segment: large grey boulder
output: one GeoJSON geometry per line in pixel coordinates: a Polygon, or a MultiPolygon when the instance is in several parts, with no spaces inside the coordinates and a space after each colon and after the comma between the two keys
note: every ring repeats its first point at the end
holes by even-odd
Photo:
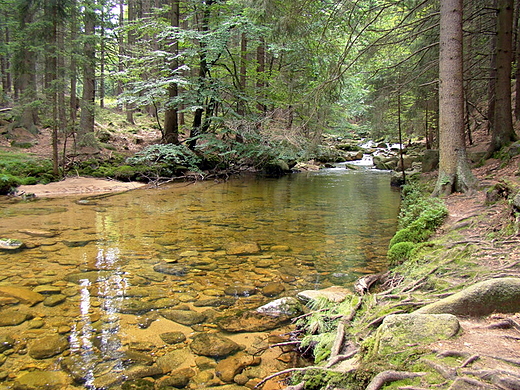
{"type": "Polygon", "coordinates": [[[446,313],[461,316],[485,316],[495,312],[502,313],[514,313],[520,311],[520,278],[506,277],[508,278],[501,278],[493,279],[478,283],[463,290],[453,295],[423,307],[414,312],[420,314],[431,314],[446,313]]]}
{"type": "Polygon", "coordinates": [[[399,314],[387,316],[378,330],[376,338],[378,345],[378,352],[381,354],[387,354],[407,348],[410,344],[428,344],[436,341],[450,338],[456,335],[460,331],[460,326],[459,322],[455,316],[450,314],[412,314],[399,314]]]}

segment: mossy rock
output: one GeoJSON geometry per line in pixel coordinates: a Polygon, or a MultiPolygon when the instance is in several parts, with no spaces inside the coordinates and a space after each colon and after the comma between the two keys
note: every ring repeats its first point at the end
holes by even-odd
{"type": "Polygon", "coordinates": [[[514,313],[520,311],[520,278],[509,277],[493,279],[481,282],[467,288],[449,297],[423,307],[414,313],[427,314],[446,313],[463,316],[485,316],[495,312],[500,313],[514,313]]]}
{"type": "Polygon", "coordinates": [[[409,348],[410,344],[421,344],[425,345],[440,340],[448,339],[457,335],[460,329],[460,324],[456,317],[450,314],[420,314],[413,313],[409,314],[397,314],[387,316],[378,330],[376,336],[376,350],[378,354],[385,355],[409,348]]]}
{"type": "Polygon", "coordinates": [[[391,239],[389,244],[389,248],[392,248],[395,244],[400,243],[406,242],[413,243],[418,243],[424,241],[430,237],[432,233],[430,230],[424,230],[410,226],[408,227],[397,231],[393,238],[391,239]]]}

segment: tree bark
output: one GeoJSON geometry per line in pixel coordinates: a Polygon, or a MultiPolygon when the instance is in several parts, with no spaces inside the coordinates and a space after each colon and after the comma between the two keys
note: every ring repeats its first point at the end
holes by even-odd
{"type": "Polygon", "coordinates": [[[476,180],[471,171],[467,160],[464,136],[464,114],[462,41],[463,43],[462,24],[462,0],[441,0],[440,29],[439,88],[439,125],[440,129],[439,140],[440,157],[438,178],[434,191],[434,195],[447,195],[453,192],[466,192],[476,187],[476,180]]]}
{"type": "MultiPolygon", "coordinates": [[[[168,94],[169,98],[168,107],[165,112],[165,118],[163,140],[164,143],[177,144],[179,143],[178,103],[174,100],[178,97],[178,82],[172,82],[168,88],[168,94]]],[[[171,27],[180,27],[180,13],[179,0],[173,0],[172,4],[171,15],[171,27]]],[[[171,52],[175,59],[172,62],[170,71],[172,76],[177,74],[179,65],[178,59],[177,58],[179,50],[178,40],[176,38],[171,47],[171,52]]]]}
{"type": "Polygon", "coordinates": [[[498,0],[497,35],[496,60],[497,68],[495,88],[495,99],[494,116],[491,128],[491,143],[488,150],[489,155],[499,150],[511,142],[517,139],[513,126],[512,119],[511,94],[512,47],[513,4],[513,0],[498,0]]]}
{"type": "Polygon", "coordinates": [[[85,5],[84,18],[84,25],[85,41],[83,49],[84,58],[83,69],[83,92],[80,104],[81,109],[80,124],[78,135],[78,141],[80,146],[94,146],[94,124],[95,114],[94,116],[95,104],[95,45],[93,41],[95,34],[95,13],[93,9],[93,4],[89,3],[85,5]]]}

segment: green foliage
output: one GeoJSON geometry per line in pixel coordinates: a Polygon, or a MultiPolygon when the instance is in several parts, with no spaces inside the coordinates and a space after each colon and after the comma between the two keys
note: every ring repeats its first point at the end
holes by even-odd
{"type": "MultiPolygon", "coordinates": [[[[184,145],[162,144],[152,145],[137,153],[132,157],[127,159],[127,164],[138,168],[147,167],[148,171],[158,177],[173,177],[181,170],[188,170],[200,172],[198,165],[201,163],[200,157],[184,145]]],[[[129,169],[125,168],[123,171],[129,169]]]]}
{"type": "Polygon", "coordinates": [[[7,152],[0,152],[0,193],[4,194],[10,191],[17,186],[22,185],[41,183],[48,183],[54,179],[52,172],[52,164],[50,160],[40,159],[27,154],[7,152]]]}
{"type": "Polygon", "coordinates": [[[0,173],[0,195],[5,195],[11,192],[13,189],[21,184],[20,180],[16,177],[11,175],[2,173],[1,175],[0,173]]]}
{"type": "Polygon", "coordinates": [[[304,390],[320,390],[326,388],[346,388],[353,389],[350,387],[346,387],[350,382],[350,374],[344,373],[326,371],[318,370],[309,370],[302,374],[298,374],[294,375],[292,382],[297,383],[304,381],[305,385],[304,390]]]}

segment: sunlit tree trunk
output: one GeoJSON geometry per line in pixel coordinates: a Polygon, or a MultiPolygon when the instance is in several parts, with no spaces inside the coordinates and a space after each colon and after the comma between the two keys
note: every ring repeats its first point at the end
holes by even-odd
{"type": "Polygon", "coordinates": [[[463,85],[463,56],[462,45],[463,40],[462,27],[462,0],[441,0],[440,15],[440,46],[439,69],[439,114],[440,138],[439,143],[440,155],[438,179],[434,191],[434,195],[447,195],[453,192],[465,192],[476,187],[476,181],[471,171],[467,160],[464,135],[464,108],[463,85]]]}

